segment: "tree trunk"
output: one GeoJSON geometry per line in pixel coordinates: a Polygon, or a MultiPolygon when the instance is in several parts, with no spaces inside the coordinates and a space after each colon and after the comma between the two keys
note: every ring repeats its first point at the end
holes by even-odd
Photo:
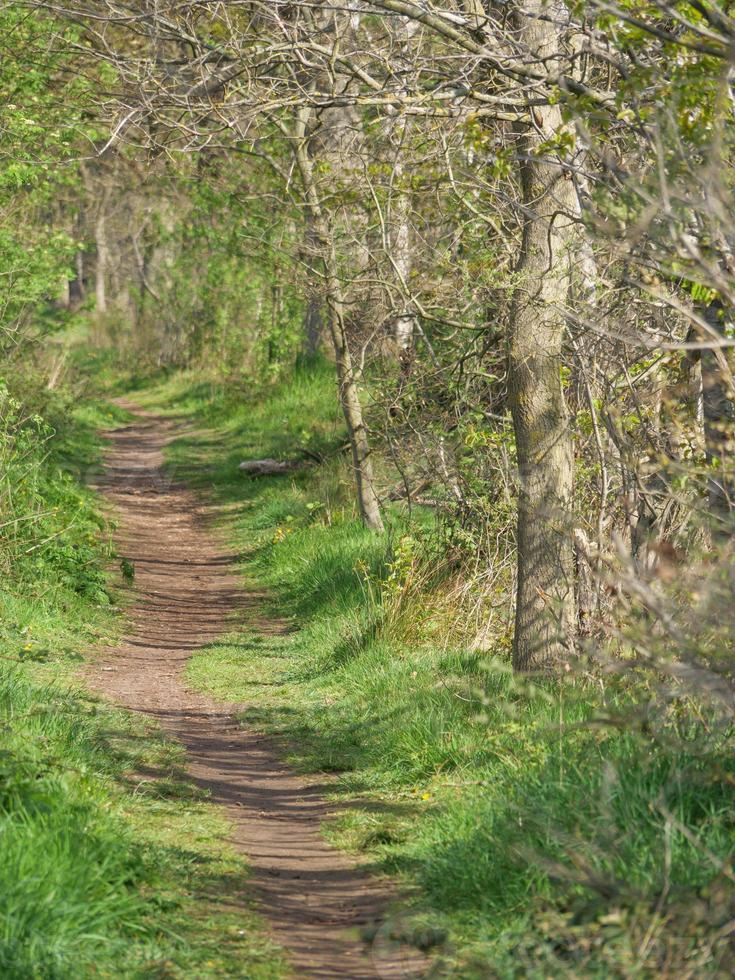
{"type": "MultiPolygon", "coordinates": [[[[574,587],[574,555],[572,537],[573,446],[562,382],[562,352],[566,326],[565,309],[570,278],[567,252],[574,229],[573,216],[577,206],[575,189],[557,160],[545,157],[538,147],[564,127],[559,109],[556,105],[533,108],[534,120],[520,131],[521,174],[525,220],[517,270],[519,281],[512,304],[509,343],[509,383],[520,479],[517,532],[518,574],[513,662],[516,671],[553,669],[568,657],[573,640],[575,612],[574,587]]],[[[555,5],[531,0],[517,16],[518,40],[528,48],[534,60],[553,58],[560,48],[555,5]]]]}
{"type": "MultiPolygon", "coordinates": [[[[406,295],[412,267],[412,248],[410,218],[410,200],[407,192],[399,189],[395,206],[396,227],[393,243],[393,264],[400,282],[402,294],[406,295]]],[[[410,354],[414,344],[415,322],[415,315],[407,310],[396,317],[393,326],[394,339],[403,357],[410,354]]],[[[394,175],[399,182],[402,175],[402,166],[397,162],[394,167],[394,175]]]]}
{"type": "Polygon", "coordinates": [[[379,502],[376,492],[368,437],[363,417],[358,388],[346,334],[344,316],[344,303],[332,238],[327,220],[322,209],[314,178],[312,163],[303,134],[299,134],[294,148],[302,180],[307,203],[313,224],[315,240],[321,253],[324,265],[327,321],[334,349],[341,404],[346,423],[351,448],[358,503],[362,519],[367,527],[377,532],[384,531],[379,502]]]}
{"type": "Polygon", "coordinates": [[[316,237],[311,216],[306,214],[306,229],[304,253],[304,262],[308,269],[309,281],[307,285],[306,307],[304,312],[303,325],[303,352],[307,360],[313,359],[319,351],[322,341],[323,319],[323,307],[321,291],[315,288],[318,262],[316,237]]]}
{"type": "Polygon", "coordinates": [[[731,520],[735,504],[735,475],[733,471],[733,447],[735,443],[735,388],[729,360],[729,348],[718,345],[718,341],[725,336],[726,316],[722,303],[717,300],[712,302],[703,310],[702,316],[710,328],[705,340],[713,345],[700,353],[701,413],[704,431],[705,457],[709,469],[709,507],[713,522],[713,531],[717,534],[731,534],[733,530],[731,520]]]}
{"type": "MultiPolygon", "coordinates": [[[[410,371],[417,325],[415,313],[408,308],[410,292],[410,279],[413,266],[412,204],[411,181],[405,187],[403,162],[408,137],[411,131],[410,116],[403,115],[397,119],[393,132],[397,152],[393,165],[391,207],[391,223],[394,229],[391,245],[393,266],[397,278],[405,309],[397,315],[393,323],[393,337],[398,349],[402,373],[406,374],[410,371]]],[[[420,27],[416,20],[401,19],[394,25],[395,39],[399,46],[401,57],[409,58],[414,36],[420,27]]]]}
{"type": "Polygon", "coordinates": [[[104,314],[107,310],[106,280],[109,261],[109,256],[106,232],[106,223],[105,206],[108,195],[104,194],[95,223],[96,266],[95,275],[95,286],[96,308],[98,314],[104,314]]]}

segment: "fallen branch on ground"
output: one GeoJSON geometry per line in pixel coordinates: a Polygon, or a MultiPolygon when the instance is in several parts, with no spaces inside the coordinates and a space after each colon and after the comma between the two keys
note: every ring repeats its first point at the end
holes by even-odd
{"type": "Polygon", "coordinates": [[[302,465],[300,461],[288,460],[281,460],[270,458],[244,461],[239,464],[239,470],[252,476],[258,476],[277,475],[292,471],[302,465]]]}

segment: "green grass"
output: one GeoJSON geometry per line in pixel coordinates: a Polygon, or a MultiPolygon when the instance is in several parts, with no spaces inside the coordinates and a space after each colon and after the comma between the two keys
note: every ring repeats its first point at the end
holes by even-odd
{"type": "Polygon", "coordinates": [[[113,642],[123,625],[116,607],[116,587],[104,570],[112,554],[109,526],[100,513],[93,493],[80,482],[100,467],[97,427],[113,425],[123,417],[118,410],[91,403],[77,410],[68,392],[41,395],[41,403],[18,380],[2,404],[3,479],[0,484],[4,530],[0,555],[5,566],[0,595],[0,975],[11,980],[93,977],[239,977],[273,980],[283,975],[283,962],[247,901],[247,863],[227,845],[228,823],[184,777],[182,752],[142,718],[106,705],[89,696],[75,674],[96,642],[113,642]]]}
{"type": "Polygon", "coordinates": [[[498,637],[497,649],[479,654],[451,641],[451,631],[432,628],[433,595],[410,594],[400,617],[394,615],[401,534],[410,530],[402,513],[389,513],[390,533],[381,540],[356,522],[330,370],[325,365],[298,373],[284,385],[249,393],[206,384],[181,374],[143,396],[149,405],[194,417],[202,430],[179,438],[170,449],[168,464],[217,504],[220,520],[240,553],[244,581],[260,598],[249,626],[193,656],[188,673],[194,685],[220,698],[251,704],[243,719],[280,736],[292,762],[304,770],[334,773],[333,796],[348,805],[329,831],[338,843],[363,854],[367,865],[405,881],[425,919],[450,933],[444,954],[460,977],[636,976],[729,975],[733,964],[725,936],[735,903],[731,865],[735,835],[732,805],[735,764],[727,736],[671,717],[656,734],[636,722],[636,711],[653,694],[650,679],[620,680],[595,674],[537,683],[515,681],[508,667],[505,637],[498,637]],[[236,470],[242,458],[294,455],[303,444],[317,447],[327,461],[286,476],[249,479],[236,470]]]}
{"type": "Polygon", "coordinates": [[[264,939],[256,914],[236,912],[233,906],[248,877],[244,863],[224,843],[228,825],[184,779],[179,751],[138,719],[96,703],[82,691],[50,679],[29,678],[22,667],[0,667],[0,724],[4,733],[0,760],[0,840],[0,975],[11,978],[180,976],[273,978],[279,976],[279,956],[264,939]]]}
{"type": "Polygon", "coordinates": [[[0,725],[3,735],[0,757],[0,976],[14,978],[185,976],[277,978],[280,974],[281,956],[264,937],[256,913],[236,908],[238,896],[245,904],[246,864],[226,845],[227,823],[184,778],[181,752],[140,719],[96,702],[81,689],[55,677],[51,662],[29,676],[26,667],[9,665],[0,668],[0,725]]]}

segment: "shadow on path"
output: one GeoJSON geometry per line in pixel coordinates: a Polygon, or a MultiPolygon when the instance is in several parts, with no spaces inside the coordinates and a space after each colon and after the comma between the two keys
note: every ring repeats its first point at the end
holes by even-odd
{"type": "MultiPolygon", "coordinates": [[[[163,468],[163,449],[181,430],[181,423],[155,417],[125,402],[136,417],[133,423],[109,433],[110,453],[98,487],[115,507],[121,524],[116,538],[119,552],[135,564],[131,633],[118,648],[106,651],[90,670],[93,687],[128,708],[148,714],[187,748],[187,771],[213,802],[226,807],[232,823],[232,842],[247,855],[254,875],[246,883],[278,940],[288,952],[296,977],[365,979],[423,976],[426,962],[408,949],[397,949],[392,956],[376,958],[359,938],[359,928],[381,923],[392,895],[388,886],[360,871],[350,857],[329,846],[320,834],[320,823],[330,812],[318,787],[283,764],[269,739],[241,727],[232,716],[239,706],[217,703],[187,688],[181,675],[193,650],[213,642],[231,626],[232,617],[256,608],[263,596],[243,591],[234,566],[234,560],[206,527],[195,494],[170,480],[163,468]]],[[[271,633],[281,628],[271,622],[262,628],[271,633]]]]}

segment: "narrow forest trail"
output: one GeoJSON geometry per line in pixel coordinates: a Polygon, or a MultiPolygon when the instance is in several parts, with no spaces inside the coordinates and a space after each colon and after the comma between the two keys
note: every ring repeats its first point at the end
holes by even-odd
{"type": "Polygon", "coordinates": [[[213,803],[225,807],[232,826],[232,843],[247,856],[253,872],[246,885],[279,944],[285,948],[296,977],[345,978],[352,980],[419,976],[424,972],[414,954],[398,950],[379,960],[360,938],[359,927],[381,920],[391,897],[390,888],[358,870],[350,857],[329,846],[320,833],[320,822],[330,813],[318,786],[289,770],[267,738],[242,728],[233,715],[237,707],[212,701],[187,687],[182,673],[191,654],[232,627],[232,615],[258,606],[259,596],[245,592],[234,568],[234,558],[205,524],[202,505],[191,491],[170,481],[163,468],[163,449],[182,430],[180,425],[125,404],[135,415],[133,423],[107,434],[110,444],[105,474],[98,487],[114,506],[119,520],[118,551],[135,565],[130,632],[117,648],[105,651],[89,671],[92,687],[123,706],[149,715],[186,747],[189,773],[197,785],[207,790],[213,803]]]}

